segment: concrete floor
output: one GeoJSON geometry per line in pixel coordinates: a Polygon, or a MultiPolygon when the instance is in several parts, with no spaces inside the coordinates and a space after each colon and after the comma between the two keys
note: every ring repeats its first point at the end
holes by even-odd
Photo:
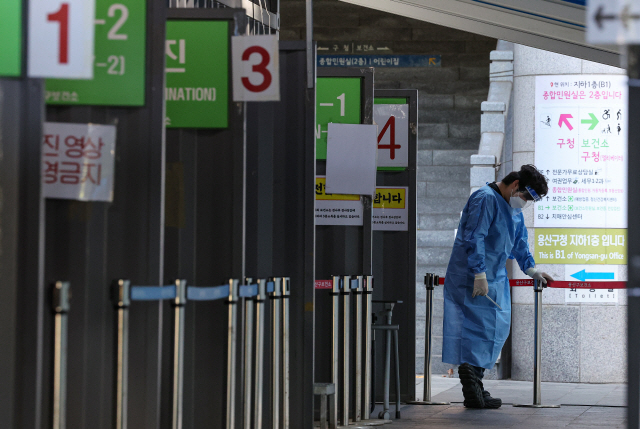
{"type": "MultiPolygon", "coordinates": [[[[503,399],[503,406],[497,410],[485,410],[465,409],[462,404],[463,399],[458,379],[433,376],[432,400],[437,401],[450,401],[451,405],[433,406],[401,405],[401,418],[386,426],[393,429],[414,428],[436,429],[441,428],[472,428],[485,427],[495,429],[515,428],[520,429],[562,428],[583,429],[610,428],[626,428],[626,384],[594,384],[542,383],[542,404],[561,404],[562,408],[552,409],[539,409],[512,407],[513,403],[532,403],[532,382],[504,380],[486,380],[485,389],[491,392],[492,396],[503,399]]],[[[423,383],[421,379],[417,379],[416,388],[418,399],[422,398],[423,383]]],[[[378,405],[372,416],[376,417],[382,406],[378,405]]],[[[391,409],[392,419],[395,415],[395,408],[392,404],[391,409]]]]}

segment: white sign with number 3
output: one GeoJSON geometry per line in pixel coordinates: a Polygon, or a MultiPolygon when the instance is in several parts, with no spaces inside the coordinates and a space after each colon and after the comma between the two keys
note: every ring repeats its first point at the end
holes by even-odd
{"type": "Polygon", "coordinates": [[[29,39],[28,72],[29,77],[48,78],[68,78],[93,79],[94,34],[95,0],[29,0],[29,24],[28,35],[29,39]]]}
{"type": "Polygon", "coordinates": [[[261,35],[257,36],[232,36],[233,93],[233,101],[280,101],[279,74],[279,48],[277,35],[261,35]]]}

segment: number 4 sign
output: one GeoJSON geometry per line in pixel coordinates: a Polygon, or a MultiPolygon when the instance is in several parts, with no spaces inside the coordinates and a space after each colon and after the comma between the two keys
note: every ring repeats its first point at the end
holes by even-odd
{"type": "Polygon", "coordinates": [[[29,23],[28,36],[29,42],[28,75],[32,77],[73,78],[92,79],[93,73],[95,0],[29,0],[29,23]]]}
{"type": "Polygon", "coordinates": [[[232,43],[233,87],[234,101],[280,101],[279,74],[279,49],[277,35],[261,35],[259,36],[233,36],[232,43]]]}
{"type": "Polygon", "coordinates": [[[374,107],[374,120],[378,127],[378,167],[408,167],[409,142],[408,138],[409,120],[409,106],[406,104],[376,104],[374,107]]]}

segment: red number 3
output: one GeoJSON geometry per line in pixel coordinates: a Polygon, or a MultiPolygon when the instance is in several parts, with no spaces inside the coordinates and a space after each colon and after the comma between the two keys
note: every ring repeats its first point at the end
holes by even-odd
{"type": "Polygon", "coordinates": [[[247,77],[242,77],[242,82],[246,89],[252,92],[261,92],[267,89],[270,85],[272,81],[272,75],[266,68],[270,61],[270,56],[267,50],[259,46],[253,46],[244,51],[242,58],[243,61],[248,61],[251,54],[256,53],[260,54],[262,58],[262,62],[252,67],[252,71],[263,75],[263,82],[259,85],[253,85],[247,77]]]}

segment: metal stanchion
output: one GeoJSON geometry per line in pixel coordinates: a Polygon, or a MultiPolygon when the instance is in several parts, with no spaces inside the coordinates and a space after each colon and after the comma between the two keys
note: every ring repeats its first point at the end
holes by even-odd
{"type": "Polygon", "coordinates": [[[256,300],[256,339],[255,362],[255,405],[253,419],[254,417],[254,429],[262,429],[263,411],[263,398],[264,356],[264,335],[265,331],[264,327],[265,315],[266,285],[267,281],[263,279],[258,281],[258,294],[256,300]]]}
{"type": "Polygon", "coordinates": [[[272,429],[280,429],[280,387],[281,368],[280,359],[281,347],[280,343],[281,337],[281,325],[280,321],[281,315],[281,297],[282,285],[281,278],[273,278],[274,289],[271,294],[272,310],[272,378],[271,382],[272,386],[272,405],[271,409],[272,415],[272,429]]]}
{"type": "Polygon", "coordinates": [[[356,302],[355,351],[355,407],[354,420],[357,424],[362,420],[361,411],[362,377],[362,290],[363,276],[353,276],[357,283],[354,293],[356,302]]]}
{"type": "Polygon", "coordinates": [[[67,364],[68,314],[70,307],[70,282],[59,281],[54,284],[53,291],[53,298],[52,302],[55,315],[54,359],[53,402],[53,429],[66,429],[66,410],[67,364]]]}
{"type": "Polygon", "coordinates": [[[343,382],[342,389],[343,391],[341,409],[342,413],[341,418],[341,424],[345,427],[349,425],[350,385],[350,349],[351,345],[350,334],[350,322],[351,314],[350,297],[351,291],[350,276],[343,276],[342,288],[343,314],[343,353],[342,357],[343,369],[343,382]]]}
{"type": "Polygon", "coordinates": [[[185,314],[185,307],[187,300],[187,284],[186,280],[175,280],[176,295],[174,302],[174,347],[173,370],[173,406],[172,429],[182,429],[183,413],[184,369],[184,336],[185,314]]]}
{"type": "Polygon", "coordinates": [[[541,403],[541,342],[542,320],[542,293],[543,287],[538,280],[534,280],[535,312],[534,345],[534,369],[533,392],[533,404],[513,404],[514,407],[548,408],[560,408],[560,405],[545,405],[541,403]]]}
{"type": "Polygon", "coordinates": [[[127,415],[128,377],[128,354],[129,332],[130,280],[121,279],[114,283],[114,299],[117,310],[117,351],[116,360],[117,364],[116,377],[116,406],[115,429],[127,429],[127,415]]]}
{"type": "Polygon", "coordinates": [[[229,279],[228,314],[228,339],[227,362],[227,393],[226,402],[227,406],[226,415],[226,429],[235,429],[235,395],[236,373],[236,359],[237,337],[237,308],[239,280],[229,279]]]}
{"type": "Polygon", "coordinates": [[[339,339],[340,335],[339,331],[340,317],[340,309],[339,302],[340,286],[342,279],[338,276],[332,276],[333,284],[332,293],[332,309],[333,313],[332,332],[332,355],[331,366],[332,382],[335,387],[335,393],[331,399],[335,410],[334,417],[330,422],[330,428],[335,429],[338,424],[337,414],[338,406],[339,378],[339,339]]]}
{"type": "Polygon", "coordinates": [[[434,288],[439,282],[439,277],[431,273],[427,273],[424,278],[424,282],[426,289],[426,314],[425,335],[424,368],[423,401],[409,401],[406,403],[416,405],[450,405],[450,402],[433,402],[431,396],[431,385],[432,369],[431,365],[432,351],[432,335],[433,313],[433,298],[434,288]]]}
{"type": "Polygon", "coordinates": [[[284,277],[282,281],[282,355],[282,429],[289,429],[290,425],[290,408],[290,362],[289,358],[290,348],[290,329],[289,325],[290,313],[289,296],[290,298],[290,278],[284,277]]]}
{"type": "MultiPolygon", "coordinates": [[[[252,397],[252,391],[253,381],[252,377],[253,339],[253,325],[254,307],[255,303],[252,298],[244,298],[245,310],[244,353],[244,370],[243,423],[245,429],[251,429],[252,397]]],[[[247,278],[244,282],[248,285],[252,283],[252,278],[247,278]]]]}

